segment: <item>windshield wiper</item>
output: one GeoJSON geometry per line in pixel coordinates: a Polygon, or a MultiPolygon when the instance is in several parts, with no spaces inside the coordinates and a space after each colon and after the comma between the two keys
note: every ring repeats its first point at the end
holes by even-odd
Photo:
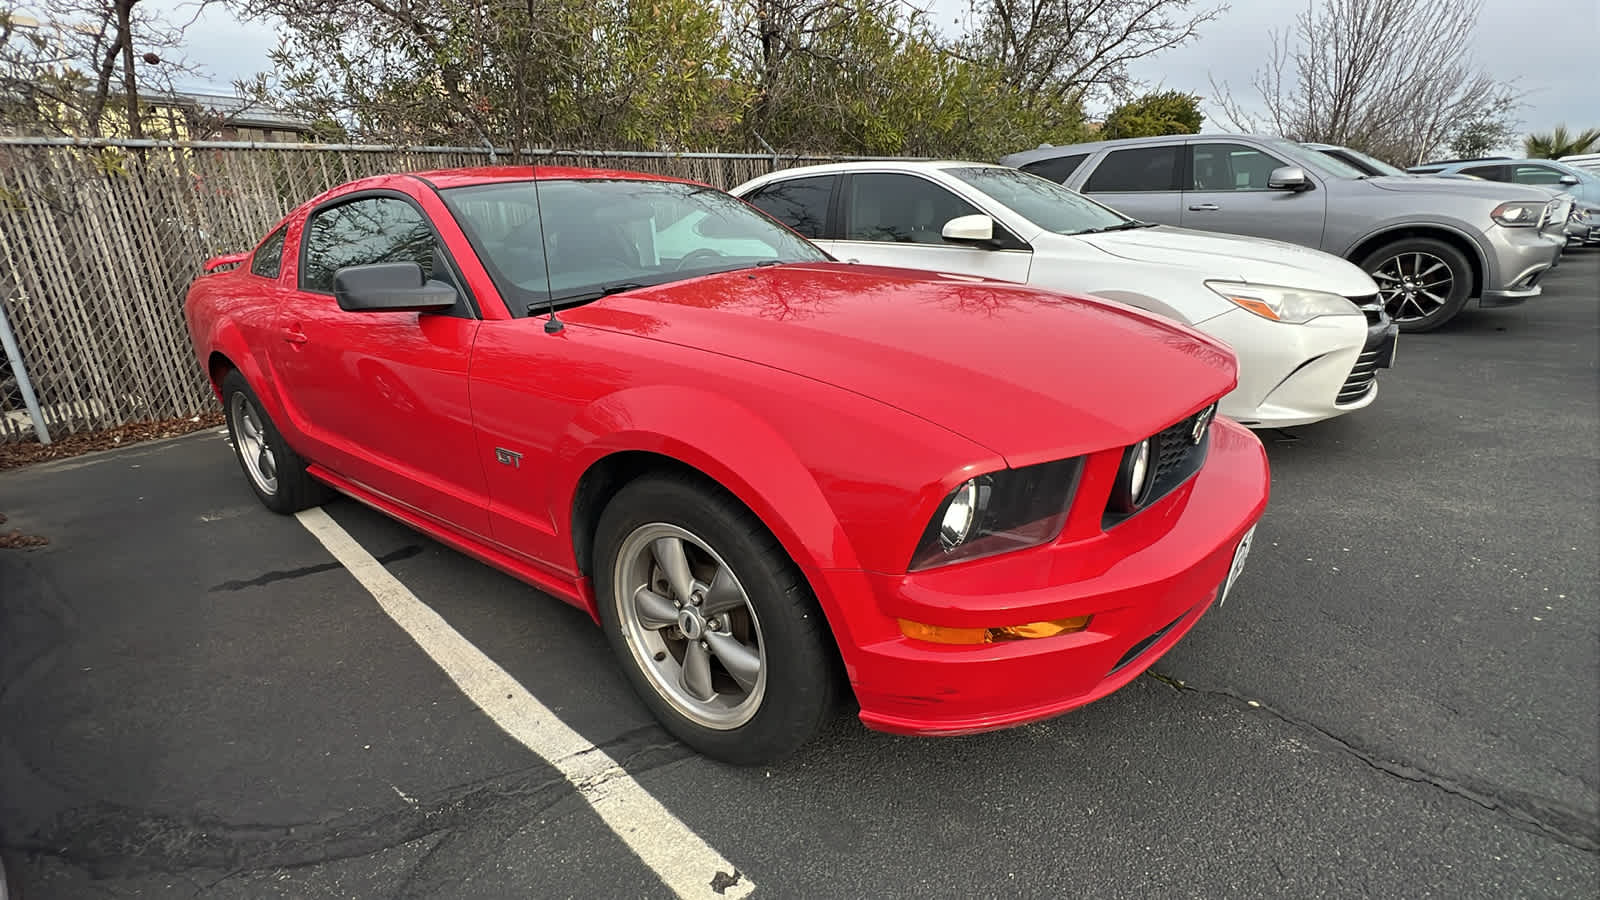
{"type": "Polygon", "coordinates": [[[601,285],[595,288],[558,296],[549,301],[533,301],[528,304],[528,315],[544,310],[553,304],[562,305],[576,305],[593,301],[609,296],[644,287],[644,284],[635,282],[615,282],[601,285]]]}
{"type": "Polygon", "coordinates": [[[1087,229],[1073,233],[1078,235],[1093,234],[1126,230],[1149,227],[1153,227],[1158,223],[1135,220],[1130,220],[1116,225],[1087,229]]]}

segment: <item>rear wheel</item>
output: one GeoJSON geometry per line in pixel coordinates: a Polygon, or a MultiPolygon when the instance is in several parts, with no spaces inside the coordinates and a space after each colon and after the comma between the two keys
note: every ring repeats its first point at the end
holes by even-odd
{"type": "Polygon", "coordinates": [[[1464,307],[1471,290],[1471,266],[1465,255],[1449,244],[1432,238],[1409,238],[1385,245],[1367,256],[1360,265],[1378,283],[1380,303],[1403,332],[1424,332],[1436,329],[1450,320],[1464,307]]]}
{"type": "Polygon", "coordinates": [[[225,416],[236,455],[252,489],[263,504],[274,512],[289,514],[321,504],[332,496],[331,490],[311,477],[306,470],[306,462],[287,445],[275,425],[263,410],[259,400],[242,374],[232,369],[224,378],[221,384],[225,416]]]}
{"type": "Polygon", "coordinates": [[[749,765],[775,761],[792,753],[817,733],[833,709],[835,688],[826,624],[801,573],[755,516],[724,492],[685,476],[647,476],[625,486],[605,508],[597,529],[595,575],[599,611],[608,638],[637,694],[671,733],[700,752],[726,762],[749,765]]]}

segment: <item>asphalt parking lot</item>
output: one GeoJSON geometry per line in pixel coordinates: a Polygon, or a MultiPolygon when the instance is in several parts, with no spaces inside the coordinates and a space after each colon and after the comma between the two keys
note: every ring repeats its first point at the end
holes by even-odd
{"type": "MultiPolygon", "coordinates": [[[[1373,408],[1323,425],[1262,434],[1273,463],[1273,498],[1247,569],[1229,597],[1147,676],[1101,702],[1041,725],[964,739],[902,739],[867,732],[847,718],[800,756],[776,768],[734,769],[701,759],[672,741],[632,696],[588,617],[347,500],[325,509],[393,577],[737,869],[705,889],[768,896],[992,896],[1183,897],[1357,895],[1453,898],[1590,896],[1600,874],[1600,250],[1569,251],[1540,298],[1514,309],[1467,313],[1440,333],[1406,336],[1373,408]]],[[[562,773],[494,723],[301,523],[258,506],[220,433],[213,432],[0,474],[0,507],[13,527],[51,541],[37,550],[0,550],[0,849],[19,897],[655,897],[671,893],[562,773]]]]}

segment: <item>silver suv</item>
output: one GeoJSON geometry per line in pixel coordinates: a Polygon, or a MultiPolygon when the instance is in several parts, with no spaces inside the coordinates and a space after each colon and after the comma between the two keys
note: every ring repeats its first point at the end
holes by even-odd
{"type": "Polygon", "coordinates": [[[1546,191],[1515,185],[1407,177],[1369,176],[1344,162],[1289,141],[1262,136],[1205,134],[1133,139],[1034,149],[1005,156],[1000,162],[1058,181],[1130,216],[1152,222],[1287,241],[1331,252],[1357,263],[1376,280],[1389,315],[1408,332],[1430,331],[1450,320],[1475,296],[1483,307],[1511,305],[1540,294],[1539,278],[1558,262],[1565,239],[1556,201],[1546,191]]]}

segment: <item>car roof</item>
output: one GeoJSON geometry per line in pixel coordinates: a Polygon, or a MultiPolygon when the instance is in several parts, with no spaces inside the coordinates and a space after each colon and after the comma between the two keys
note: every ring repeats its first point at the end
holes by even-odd
{"type": "Polygon", "coordinates": [[[1414,168],[1433,167],[1440,167],[1444,169],[1454,169],[1466,167],[1474,167],[1482,165],[1503,165],[1544,164],[1553,165],[1559,168],[1572,168],[1560,160],[1535,158],[1529,158],[1515,159],[1507,157],[1488,157],[1479,159],[1457,161],[1428,163],[1414,168]]]}
{"type": "Polygon", "coordinates": [[[483,166],[419,171],[410,174],[427,182],[439,189],[484,184],[536,180],[598,179],[658,181],[699,184],[690,180],[671,176],[627,170],[542,165],[532,166],[483,166]]]}
{"type": "Polygon", "coordinates": [[[1001,161],[1004,165],[1017,166],[1037,161],[1084,153],[1093,153],[1103,149],[1113,149],[1199,138],[1210,140],[1279,140],[1271,136],[1240,133],[1206,133],[1202,134],[1180,134],[1146,137],[1116,139],[1055,146],[1043,146],[1006,155],[1001,161]]]}
{"type": "Polygon", "coordinates": [[[928,160],[887,158],[872,160],[853,160],[785,168],[751,178],[744,185],[763,185],[772,181],[816,175],[838,174],[856,171],[934,172],[953,167],[1010,168],[990,163],[960,160],[928,160]]]}

